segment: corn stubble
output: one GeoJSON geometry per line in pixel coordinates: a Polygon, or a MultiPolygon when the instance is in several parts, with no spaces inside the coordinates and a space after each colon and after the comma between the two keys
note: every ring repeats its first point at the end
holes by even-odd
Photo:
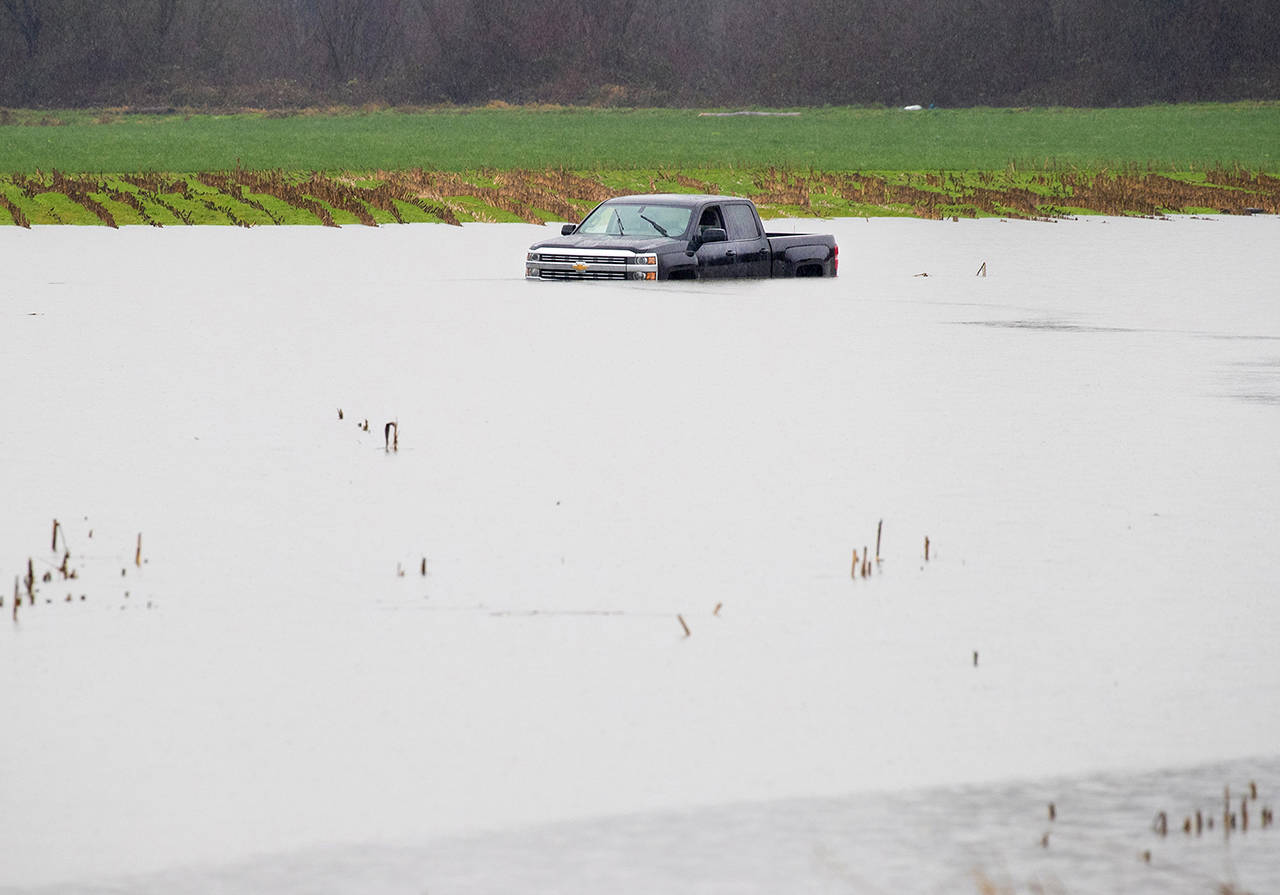
{"type": "MultiPolygon", "coordinates": [[[[79,581],[87,558],[91,563],[98,564],[107,557],[99,556],[86,558],[83,553],[75,552],[65,524],[55,517],[52,522],[48,553],[38,556],[29,556],[26,562],[25,572],[14,576],[12,597],[7,608],[5,595],[0,594],[0,611],[8,608],[13,622],[18,624],[22,607],[34,607],[41,604],[50,605],[55,602],[52,586],[59,582],[68,587],[79,581]],[[37,571],[38,566],[44,569],[42,573],[37,571]]],[[[138,533],[134,542],[133,564],[140,569],[148,562],[142,555],[142,534],[138,533]]],[[[88,592],[81,592],[78,597],[68,590],[58,603],[89,602],[88,592]]],[[[87,528],[87,538],[94,538],[94,528],[87,528]]],[[[128,568],[121,568],[121,578],[126,576],[128,568]]],[[[124,591],[123,598],[128,599],[130,591],[124,591]]],[[[111,561],[119,559],[117,555],[110,557],[111,561]]],[[[148,600],[147,609],[153,608],[148,600]]]]}
{"type": "MultiPolygon", "coordinates": [[[[338,216],[371,227],[383,222],[405,223],[408,208],[420,212],[420,218],[458,226],[463,220],[515,219],[536,225],[551,220],[577,220],[594,204],[621,193],[660,189],[653,177],[632,177],[635,183],[607,187],[604,172],[585,174],[562,170],[483,170],[469,174],[429,170],[378,171],[368,175],[236,170],[180,175],[149,173],[110,177],[59,172],[10,175],[7,179],[21,199],[0,192],[0,205],[17,226],[29,227],[38,210],[56,221],[62,218],[40,198],[61,194],[105,226],[118,227],[127,208],[127,222],[161,226],[164,216],[188,225],[194,223],[193,205],[209,209],[213,220],[246,227],[262,222],[276,224],[301,222],[263,200],[268,197],[323,226],[339,226],[338,216]]],[[[1136,169],[1085,171],[913,172],[896,174],[768,168],[738,172],[733,186],[674,170],[658,170],[661,181],[691,192],[747,192],[766,213],[861,214],[870,209],[928,219],[988,216],[1047,220],[1076,213],[1149,216],[1202,210],[1226,214],[1280,213],[1280,178],[1236,168],[1215,167],[1192,179],[1136,169]]]]}

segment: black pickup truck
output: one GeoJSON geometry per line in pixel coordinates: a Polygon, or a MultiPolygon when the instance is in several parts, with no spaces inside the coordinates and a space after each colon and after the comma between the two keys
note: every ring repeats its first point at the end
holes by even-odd
{"type": "Polygon", "coordinates": [[[528,250],[525,271],[527,279],[558,280],[651,280],[750,277],[833,277],[838,270],[838,247],[832,235],[766,233],[754,204],[747,198],[708,195],[656,194],[618,197],[602,202],[578,224],[564,224],[561,236],[537,242],[528,250]]]}

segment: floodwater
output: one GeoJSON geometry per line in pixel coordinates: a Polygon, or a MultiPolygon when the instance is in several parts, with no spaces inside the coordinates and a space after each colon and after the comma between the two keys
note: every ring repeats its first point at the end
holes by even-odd
{"type": "Polygon", "coordinates": [[[479,836],[448,837],[415,846],[373,843],[276,855],[229,866],[186,869],[84,890],[146,893],[240,891],[488,893],[498,891],[593,893],[623,891],[689,893],[967,892],[1216,893],[1228,885],[1238,892],[1270,892],[1280,876],[1276,856],[1278,830],[1259,826],[1265,796],[1257,793],[1257,781],[1280,781],[1280,760],[1270,758],[1135,774],[1118,774],[741,804],[547,825],[479,836]],[[1230,789],[1236,829],[1222,827],[1224,789],[1230,789]],[[1241,799],[1253,820],[1242,828],[1241,799]],[[1158,833],[1161,813],[1167,833],[1158,833]]]}
{"type": "Polygon", "coordinates": [[[102,891],[984,891],[1209,891],[1229,883],[1259,894],[1280,887],[1277,833],[1259,815],[1280,793],[1275,524],[1280,488],[1280,317],[1276,219],[778,222],[837,233],[843,267],[837,280],[706,284],[547,284],[522,281],[523,251],[544,229],[520,225],[227,229],[0,229],[8,276],[0,294],[0,568],[25,598],[15,615],[7,586],[0,631],[0,716],[20,748],[0,769],[0,815],[9,819],[0,888],[102,891]],[[1238,800],[1254,782],[1258,812],[1246,834],[1182,834],[1184,816],[1221,812],[1223,786],[1238,800]],[[1152,832],[1156,812],[1167,812],[1169,835],[1152,832]]]}

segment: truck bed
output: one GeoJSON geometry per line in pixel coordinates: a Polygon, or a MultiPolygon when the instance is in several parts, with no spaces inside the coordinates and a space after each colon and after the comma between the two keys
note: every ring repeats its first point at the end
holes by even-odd
{"type": "Polygon", "coordinates": [[[832,235],[812,234],[776,233],[766,232],[765,236],[769,244],[772,263],[772,277],[835,276],[838,269],[838,247],[832,235]]]}

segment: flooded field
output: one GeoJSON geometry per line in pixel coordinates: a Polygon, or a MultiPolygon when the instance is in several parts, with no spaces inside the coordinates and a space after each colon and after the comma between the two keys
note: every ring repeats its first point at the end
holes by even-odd
{"type": "Polygon", "coordinates": [[[1256,827],[1257,802],[1246,783],[1232,790],[1255,807],[1255,827],[1224,832],[1220,821],[1223,780],[1280,779],[1276,758],[1200,766],[1145,774],[1101,774],[1084,777],[797,799],[590,819],[486,834],[442,837],[425,844],[338,846],[129,879],[126,885],[86,887],[87,892],[307,891],[312,892],[1045,893],[1268,892],[1280,873],[1276,867],[1276,835],[1256,827]],[[1154,827],[1176,807],[1175,829],[1161,837],[1154,827]],[[1195,811],[1202,812],[1200,833],[1195,832],[1195,811]]]}
{"type": "Polygon", "coordinates": [[[1280,833],[1260,813],[1280,801],[1275,521],[1280,492],[1280,318],[1274,217],[1033,222],[866,220],[796,223],[840,238],[842,276],[832,281],[581,286],[523,282],[523,249],[545,229],[523,224],[360,228],[11,228],[0,232],[8,279],[0,293],[0,574],[0,712],[16,753],[0,769],[0,813],[9,819],[0,890],[253,891],[964,891],[1267,892],[1280,885],[1280,833]],[[1222,835],[1223,786],[1253,814],[1249,831],[1222,835]],[[1219,818],[1215,831],[1182,832],[1195,810],[1219,818]]]}

